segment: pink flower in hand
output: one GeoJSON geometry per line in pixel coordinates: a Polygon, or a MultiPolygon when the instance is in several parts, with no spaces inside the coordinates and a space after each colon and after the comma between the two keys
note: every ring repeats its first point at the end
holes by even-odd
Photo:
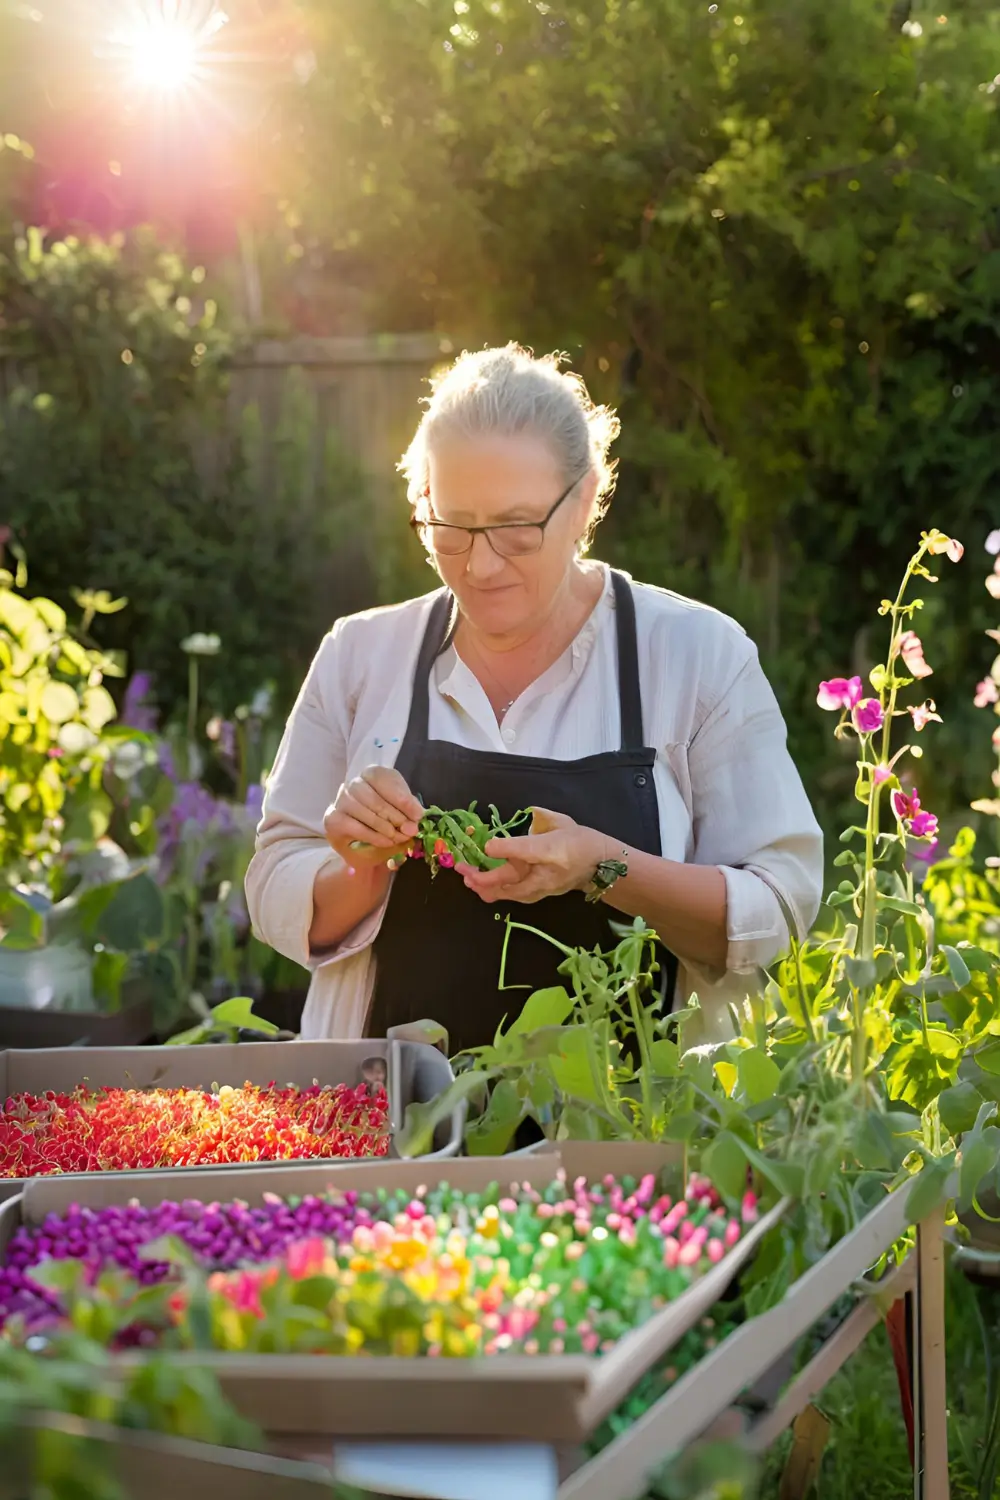
{"type": "Polygon", "coordinates": [[[912,716],[915,730],[919,733],[930,722],[942,722],[941,717],[937,714],[935,703],[931,700],[927,700],[921,705],[909,707],[909,711],[912,716]]]}
{"type": "Polygon", "coordinates": [[[873,733],[882,727],[884,716],[882,706],[879,700],[875,698],[866,698],[857,703],[854,708],[853,717],[855,725],[860,734],[867,734],[873,733]]]}
{"type": "Polygon", "coordinates": [[[836,678],[821,682],[817,694],[817,703],[820,708],[830,711],[838,711],[844,709],[852,709],[862,697],[862,681],[859,675],[849,679],[836,678]]]}
{"type": "Polygon", "coordinates": [[[997,685],[990,676],[977,683],[974,703],[976,707],[984,707],[998,702],[998,694],[997,685]]]}
{"type": "Polygon", "coordinates": [[[902,633],[897,644],[897,649],[907,669],[913,677],[918,679],[932,675],[932,670],[924,659],[922,643],[914,631],[909,630],[902,633]]]}

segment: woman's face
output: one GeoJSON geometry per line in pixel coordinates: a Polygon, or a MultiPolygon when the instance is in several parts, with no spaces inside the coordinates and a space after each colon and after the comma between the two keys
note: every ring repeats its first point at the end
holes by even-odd
{"type": "MultiPolygon", "coordinates": [[[[586,529],[597,481],[587,474],[548,520],[540,550],[526,555],[500,556],[484,534],[475,535],[471,549],[455,556],[444,553],[445,540],[431,553],[432,561],[473,627],[487,635],[500,636],[529,631],[549,615],[567,581],[575,561],[577,544],[586,529]]],[[[443,442],[429,454],[429,519],[470,527],[543,522],[574,476],[565,476],[550,446],[539,437],[524,435],[481,437],[443,442]]],[[[512,543],[529,534],[506,534],[512,543]]]]}

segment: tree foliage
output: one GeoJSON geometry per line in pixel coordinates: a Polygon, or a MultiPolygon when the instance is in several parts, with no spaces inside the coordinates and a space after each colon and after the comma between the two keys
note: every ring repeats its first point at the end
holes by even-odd
{"type": "MultiPolygon", "coordinates": [[[[914,526],[935,523],[977,545],[988,527],[1000,456],[995,436],[1000,260],[996,211],[1000,156],[994,75],[1000,72],[1000,8],[986,0],[960,0],[944,14],[876,0],[731,0],[692,7],[683,0],[327,0],[309,7],[318,62],[311,80],[284,100],[301,248],[367,288],[372,318],[386,327],[435,326],[469,344],[510,337],[567,350],[600,396],[619,401],[624,415],[621,485],[603,547],[645,579],[694,592],[737,614],[758,640],[792,722],[796,752],[818,776],[824,750],[795,720],[822,675],[850,651],[865,665],[864,614],[884,575],[902,561],[914,526]]],[[[962,580],[951,580],[935,609],[952,617],[948,660],[962,701],[983,664],[967,641],[970,625],[984,623],[962,580]]],[[[947,791],[967,802],[982,771],[975,760],[947,791]]],[[[825,764],[830,796],[840,798],[854,770],[825,764]]],[[[964,749],[970,718],[951,713],[952,749],[964,749]]]]}

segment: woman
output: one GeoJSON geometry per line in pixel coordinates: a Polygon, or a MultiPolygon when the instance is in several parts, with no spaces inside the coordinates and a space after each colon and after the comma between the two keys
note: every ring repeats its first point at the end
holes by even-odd
{"type": "Polygon", "coordinates": [[[728,617],[677,595],[637,583],[584,556],[614,486],[609,450],[619,425],[558,362],[511,346],[461,357],[436,383],[404,463],[414,526],[444,587],[422,598],[340,620],[321,646],[290,719],[269,782],[246,890],[255,929],[264,941],[314,971],[301,1032],[309,1038],[383,1035],[391,1027],[429,1017],[447,1026],[453,1051],[491,1041],[503,1016],[516,1014],[528,989],[556,983],[561,953],[542,939],[515,929],[508,944],[507,994],[498,987],[506,914],[572,946],[612,945],[612,923],[640,915],[663,939],[664,993],[671,994],[678,955],[684,992],[697,991],[706,1020],[724,1024],[727,1007],[787,943],[789,924],[804,933],[819,908],[822,838],[785,743],[785,726],[752,644],[728,617]],[[424,806],[464,809],[474,800],[507,816],[533,808],[531,831],[487,846],[506,862],[488,873],[461,865],[432,879],[423,861],[393,862],[415,832],[424,806]]]}

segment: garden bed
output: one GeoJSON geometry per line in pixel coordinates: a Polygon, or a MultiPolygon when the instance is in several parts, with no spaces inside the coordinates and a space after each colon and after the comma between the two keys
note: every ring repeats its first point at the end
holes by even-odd
{"type": "MultiPolygon", "coordinates": [[[[433,1100],[450,1083],[451,1066],[439,1051],[425,1044],[401,1041],[369,1040],[354,1042],[307,1042],[116,1048],[15,1050],[0,1053],[0,1096],[68,1094],[83,1084],[92,1092],[106,1088],[136,1090],[191,1088],[211,1093],[220,1088],[240,1089],[247,1083],[264,1089],[275,1080],[305,1091],[315,1083],[331,1089],[339,1085],[354,1089],[364,1082],[365,1063],[378,1059],[388,1095],[388,1151],[409,1103],[433,1100]]],[[[456,1154],[461,1144],[464,1108],[459,1107],[436,1129],[433,1156],[446,1157],[456,1154]]],[[[0,1201],[19,1192],[26,1178],[0,1178],[0,1201]]],[[[226,1171],[243,1173],[268,1164],[264,1161],[227,1163],[226,1171]]],[[[61,1173],[62,1180],[79,1182],[102,1172],[61,1173]]],[[[186,1176],[214,1171],[210,1165],[175,1168],[186,1176]]],[[[327,1160],[343,1163],[344,1158],[312,1156],[311,1163],[327,1160]]],[[[303,1164],[294,1158],[274,1164],[296,1168],[303,1164]]]]}
{"type": "MultiPolygon", "coordinates": [[[[211,1368],[237,1410],[273,1436],[374,1437],[425,1436],[579,1441],[614,1409],[639,1378],[699,1321],[724,1293],[783,1211],[781,1205],[753,1224],[732,1247],[684,1290],[601,1354],[504,1353],[466,1358],[434,1358],[373,1355],[364,1358],[273,1353],[170,1352],[174,1362],[211,1368]]],[[[0,1255],[4,1254],[21,1225],[42,1225],[49,1215],[64,1214],[74,1203],[95,1208],[136,1202],[146,1208],[186,1194],[184,1175],[161,1173],[144,1176],[33,1180],[21,1196],[0,1208],[0,1255]]],[[[354,1164],[338,1183],[329,1166],[304,1165],[283,1173],[280,1168],[245,1171],[238,1184],[242,1202],[251,1208],[269,1195],[321,1193],[332,1184],[358,1192],[402,1190],[412,1194],[430,1182],[426,1162],[382,1162],[354,1164]]],[[[669,1171],[680,1174],[674,1147],[580,1144],[517,1162],[518,1188],[546,1189],[562,1166],[569,1181],[669,1171]]],[[[450,1190],[477,1194],[510,1178],[511,1160],[482,1158],[451,1161],[447,1169],[450,1190]]],[[[198,1195],[203,1202],[232,1198],[235,1181],[229,1172],[205,1172],[198,1180],[198,1195]]],[[[119,1357],[124,1365],[145,1356],[127,1353],[119,1357]]]]}

